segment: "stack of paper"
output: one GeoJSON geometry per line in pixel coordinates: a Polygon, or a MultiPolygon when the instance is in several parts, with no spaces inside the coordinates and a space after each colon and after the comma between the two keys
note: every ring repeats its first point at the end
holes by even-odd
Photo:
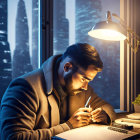
{"type": "Polygon", "coordinates": [[[133,113],[131,114],[125,116],[127,117],[123,118],[121,118],[114,121],[117,123],[125,124],[129,125],[133,125],[134,128],[140,128],[140,113],[133,113]]]}
{"type": "Polygon", "coordinates": [[[140,113],[133,113],[126,116],[130,119],[139,120],[140,122],[140,113]]]}

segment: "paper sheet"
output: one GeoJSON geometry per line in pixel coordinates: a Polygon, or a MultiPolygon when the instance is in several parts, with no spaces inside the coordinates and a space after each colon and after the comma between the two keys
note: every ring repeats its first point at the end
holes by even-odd
{"type": "Polygon", "coordinates": [[[128,134],[115,131],[111,130],[108,129],[108,126],[104,125],[89,125],[84,127],[83,127],[70,130],[57,135],[59,137],[69,140],[119,140],[130,137],[131,136],[136,135],[136,133],[134,132],[129,131],[128,134]]]}
{"type": "Polygon", "coordinates": [[[126,116],[130,119],[133,119],[140,120],[140,113],[133,113],[126,116]]]}

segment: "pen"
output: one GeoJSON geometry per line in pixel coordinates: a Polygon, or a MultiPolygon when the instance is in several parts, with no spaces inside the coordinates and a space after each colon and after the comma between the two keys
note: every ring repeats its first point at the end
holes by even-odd
{"type": "MultiPolygon", "coordinates": [[[[86,108],[91,98],[91,96],[90,96],[87,101],[85,105],[86,108]]],[[[90,105],[89,106],[90,108],[90,105]]]]}

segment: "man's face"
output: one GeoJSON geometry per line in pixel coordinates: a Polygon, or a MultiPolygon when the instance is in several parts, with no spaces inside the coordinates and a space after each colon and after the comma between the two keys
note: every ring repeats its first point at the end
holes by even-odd
{"type": "Polygon", "coordinates": [[[96,75],[97,75],[98,71],[96,70],[95,69],[93,65],[89,65],[87,69],[88,70],[85,70],[79,67],[77,71],[76,72],[72,70],[71,72],[67,73],[64,77],[65,84],[64,88],[69,94],[70,95],[75,95],[85,90],[87,90],[88,86],[88,83],[93,80],[96,75]]]}

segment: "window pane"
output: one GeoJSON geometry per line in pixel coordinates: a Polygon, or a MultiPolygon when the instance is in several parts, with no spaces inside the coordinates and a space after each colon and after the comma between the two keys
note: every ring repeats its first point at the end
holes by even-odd
{"type": "Polygon", "coordinates": [[[54,0],[54,41],[53,39],[54,47],[53,54],[59,54],[64,52],[67,47],[68,46],[75,43],[80,42],[84,42],[88,43],[93,46],[97,49],[101,57],[104,64],[104,68],[102,72],[97,75],[96,77],[90,84],[94,89],[97,94],[104,99],[114,106],[116,109],[120,107],[120,49],[119,42],[112,42],[99,40],[88,36],[88,32],[97,22],[105,20],[105,17],[106,11],[110,10],[113,13],[115,13],[119,15],[120,7],[120,2],[115,0],[105,0],[107,1],[101,0],[58,0],[54,0]]]}
{"type": "Polygon", "coordinates": [[[38,0],[8,0],[1,0],[0,3],[0,59],[0,84],[1,82],[0,89],[0,100],[4,92],[11,80],[26,73],[35,69],[38,67],[38,15],[38,0]]]}

